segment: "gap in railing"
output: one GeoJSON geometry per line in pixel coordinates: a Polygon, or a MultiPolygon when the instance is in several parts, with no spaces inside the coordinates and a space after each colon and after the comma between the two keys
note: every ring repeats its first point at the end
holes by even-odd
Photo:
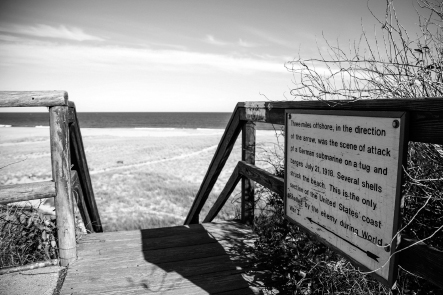
{"type": "MultiPolygon", "coordinates": [[[[49,115],[46,107],[33,107],[31,112],[25,112],[23,108],[0,108],[0,168],[0,185],[20,184],[52,180],[50,143],[49,124],[49,115]]],[[[39,208],[42,213],[53,215],[54,203],[53,198],[39,200],[33,200],[24,202],[14,203],[15,206],[21,206],[39,208]]]]}
{"type": "Polygon", "coordinates": [[[203,178],[224,130],[158,129],[146,129],[138,130],[126,128],[112,129],[82,129],[83,141],[85,147],[97,204],[105,231],[126,230],[141,228],[149,228],[178,225],[182,225],[203,178]]]}

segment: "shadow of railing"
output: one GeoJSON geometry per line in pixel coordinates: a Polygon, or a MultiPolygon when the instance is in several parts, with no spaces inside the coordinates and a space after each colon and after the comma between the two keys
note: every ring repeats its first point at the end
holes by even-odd
{"type": "Polygon", "coordinates": [[[143,288],[150,292],[157,292],[162,293],[167,292],[185,294],[205,293],[214,294],[263,294],[260,290],[265,284],[262,272],[253,268],[255,256],[253,252],[254,240],[254,235],[248,228],[242,225],[234,226],[230,223],[216,225],[212,224],[199,224],[166,229],[150,230],[141,230],[141,236],[143,259],[147,262],[145,266],[147,271],[145,276],[136,280],[128,278],[128,282],[138,289],[143,288]]]}

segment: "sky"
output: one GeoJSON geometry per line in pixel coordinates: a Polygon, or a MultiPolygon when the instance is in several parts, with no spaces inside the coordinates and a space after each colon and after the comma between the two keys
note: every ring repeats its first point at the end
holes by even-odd
{"type": "MultiPolygon", "coordinates": [[[[232,112],[237,102],[296,99],[289,94],[294,77],[285,67],[285,63],[299,57],[305,58],[318,57],[326,48],[325,39],[345,45],[359,38],[363,27],[370,32],[379,26],[370,11],[383,19],[386,0],[330,0],[264,1],[260,0],[216,1],[193,0],[189,1],[87,0],[66,1],[32,0],[0,0],[0,91],[41,90],[65,90],[80,112],[232,112]]],[[[417,21],[414,0],[393,1],[400,17],[407,26],[413,26],[417,21]]],[[[18,110],[2,108],[0,112],[18,110]]],[[[22,108],[17,111],[30,111],[22,108]]]]}

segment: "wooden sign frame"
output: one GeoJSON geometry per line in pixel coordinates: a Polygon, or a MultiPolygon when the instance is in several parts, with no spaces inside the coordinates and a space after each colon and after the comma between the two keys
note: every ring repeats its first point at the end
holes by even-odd
{"type": "MultiPolygon", "coordinates": [[[[388,267],[384,276],[376,272],[371,273],[372,276],[390,288],[394,284],[398,271],[398,255],[393,255],[397,246],[397,239],[392,239],[397,233],[399,226],[401,194],[401,186],[403,182],[402,176],[403,172],[402,166],[406,166],[406,162],[408,138],[409,118],[408,112],[404,112],[386,111],[387,112],[359,111],[320,110],[285,109],[285,176],[284,180],[285,184],[284,202],[285,218],[296,225],[306,232],[310,233],[318,240],[350,260],[353,264],[363,271],[369,272],[373,271],[362,261],[370,259],[366,257],[363,259],[357,258],[358,255],[352,253],[346,249],[342,249],[332,243],[332,237],[339,241],[335,243],[341,245],[346,244],[349,249],[353,249],[355,253],[363,249],[335,233],[331,229],[317,223],[310,217],[304,217],[300,214],[300,210],[304,209],[316,216],[315,214],[309,211],[308,197],[296,199],[292,194],[292,205],[295,199],[305,206],[299,204],[299,217],[295,218],[290,217],[288,213],[288,206],[289,176],[295,183],[302,183],[302,180],[294,180],[294,176],[290,176],[290,172],[297,174],[297,172],[292,171],[288,171],[288,144],[290,140],[291,133],[288,127],[288,122],[292,116],[310,118],[303,115],[314,115],[322,119],[327,118],[317,116],[327,116],[341,119],[348,124],[352,124],[353,117],[362,117],[372,119],[392,119],[392,128],[398,128],[399,133],[397,168],[394,185],[395,194],[392,198],[394,211],[392,215],[392,231],[390,234],[391,239],[387,242],[391,245],[388,247],[383,247],[377,246],[375,242],[373,244],[378,247],[389,253],[389,262],[383,267],[388,267]],[[396,123],[399,126],[395,127],[396,123]]],[[[332,200],[337,200],[343,196],[339,195],[337,197],[336,193],[326,192],[326,188],[322,194],[332,200]]],[[[379,263],[378,256],[372,257],[373,253],[366,251],[365,253],[371,258],[379,263]]],[[[319,143],[314,141],[310,146],[314,146],[319,143]]],[[[293,188],[299,186],[292,183],[293,188]]],[[[309,169],[305,166],[300,166],[304,169],[309,169]]],[[[291,210],[294,210],[293,206],[289,206],[291,210]]],[[[301,187],[297,187],[299,192],[301,187]]],[[[371,243],[368,241],[364,241],[359,244],[364,242],[371,243]]],[[[297,214],[293,212],[291,215],[297,214]]],[[[317,209],[316,214],[319,214],[317,209]]],[[[296,177],[301,179],[300,176],[296,177]]],[[[324,177],[319,179],[325,179],[324,177]]]]}

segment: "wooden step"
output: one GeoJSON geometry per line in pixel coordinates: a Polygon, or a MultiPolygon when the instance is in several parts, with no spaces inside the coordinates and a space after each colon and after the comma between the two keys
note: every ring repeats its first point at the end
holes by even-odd
{"type": "Polygon", "coordinates": [[[0,204],[6,204],[16,202],[47,198],[56,197],[55,187],[55,183],[52,181],[43,181],[45,182],[40,182],[0,186],[0,204]]]}
{"type": "Polygon", "coordinates": [[[248,226],[234,222],[223,222],[219,223],[208,223],[164,228],[89,234],[80,239],[78,250],[78,259],[70,265],[60,294],[163,294],[167,295],[202,294],[263,294],[267,278],[262,271],[254,267],[254,250],[253,246],[256,236],[248,226]]]}

